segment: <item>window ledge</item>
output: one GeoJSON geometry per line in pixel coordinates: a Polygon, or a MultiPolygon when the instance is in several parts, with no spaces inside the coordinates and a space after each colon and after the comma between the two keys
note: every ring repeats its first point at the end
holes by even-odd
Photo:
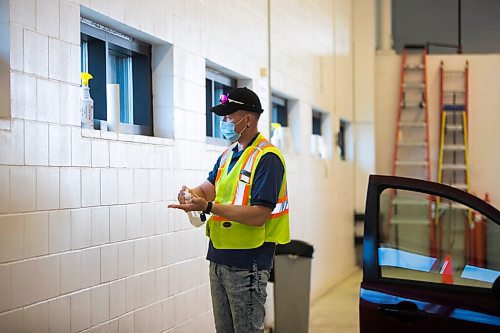
{"type": "Polygon", "coordinates": [[[5,131],[10,131],[11,129],[11,119],[0,119],[0,130],[5,131]]]}
{"type": "Polygon", "coordinates": [[[227,147],[232,144],[231,143],[230,141],[225,139],[219,138],[210,137],[206,137],[205,143],[208,145],[207,148],[207,150],[212,151],[220,151],[220,148],[223,147],[227,147]]]}
{"type": "Polygon", "coordinates": [[[160,145],[166,145],[171,146],[174,144],[174,140],[170,138],[153,137],[151,136],[137,135],[125,134],[107,131],[83,128],[81,130],[82,137],[91,138],[98,138],[106,140],[128,142],[143,143],[147,144],[160,145]]]}

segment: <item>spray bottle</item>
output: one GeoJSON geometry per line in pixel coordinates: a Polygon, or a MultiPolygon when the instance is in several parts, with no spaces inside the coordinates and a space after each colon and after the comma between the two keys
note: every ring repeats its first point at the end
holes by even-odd
{"type": "MultiPolygon", "coordinates": [[[[205,223],[206,219],[206,217],[204,213],[200,211],[188,211],[187,213],[191,224],[196,227],[200,227],[201,226],[205,223]]],[[[184,196],[186,203],[191,203],[192,198],[192,194],[190,193],[189,189],[185,189],[187,190],[184,190],[184,196]]]]}
{"type": "Polygon", "coordinates": [[[91,74],[82,71],[81,75],[82,83],[81,92],[81,96],[80,100],[81,102],[80,108],[81,116],[81,126],[84,128],[88,128],[93,129],[94,107],[94,103],[90,95],[90,89],[88,85],[89,80],[93,78],[91,74]]]}

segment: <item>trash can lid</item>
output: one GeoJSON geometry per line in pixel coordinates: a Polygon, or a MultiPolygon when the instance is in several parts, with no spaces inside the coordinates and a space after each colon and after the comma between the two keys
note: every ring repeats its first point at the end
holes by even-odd
{"type": "Polygon", "coordinates": [[[303,241],[297,240],[291,240],[291,242],[284,244],[277,244],[275,254],[278,255],[285,255],[289,254],[296,255],[302,257],[312,258],[314,250],[313,246],[303,241]]]}

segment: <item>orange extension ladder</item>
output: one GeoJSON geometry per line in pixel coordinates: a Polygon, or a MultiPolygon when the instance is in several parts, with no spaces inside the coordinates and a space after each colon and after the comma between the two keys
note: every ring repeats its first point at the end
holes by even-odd
{"type": "MultiPolygon", "coordinates": [[[[393,154],[392,175],[430,180],[429,131],[429,122],[427,96],[427,84],[426,71],[427,51],[424,45],[406,45],[403,51],[401,72],[399,101],[393,154]]],[[[390,239],[393,233],[395,245],[399,245],[399,228],[421,228],[421,224],[429,227],[429,254],[434,257],[436,253],[435,230],[432,217],[432,207],[434,199],[430,197],[426,200],[409,200],[401,191],[393,190],[390,194],[388,215],[386,227],[386,238],[390,239]],[[410,218],[403,213],[397,214],[408,206],[417,205],[420,212],[417,218],[410,218]]]]}

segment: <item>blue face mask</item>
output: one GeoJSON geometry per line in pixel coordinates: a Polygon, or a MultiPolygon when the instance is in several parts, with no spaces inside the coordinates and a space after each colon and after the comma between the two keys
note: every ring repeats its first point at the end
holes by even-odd
{"type": "Polygon", "coordinates": [[[243,118],[235,124],[225,121],[222,120],[220,123],[220,127],[221,133],[222,133],[224,138],[233,142],[237,141],[240,137],[241,135],[246,128],[246,127],[241,131],[243,132],[238,133],[235,130],[235,126],[240,122],[246,118],[247,117],[243,118]]]}

